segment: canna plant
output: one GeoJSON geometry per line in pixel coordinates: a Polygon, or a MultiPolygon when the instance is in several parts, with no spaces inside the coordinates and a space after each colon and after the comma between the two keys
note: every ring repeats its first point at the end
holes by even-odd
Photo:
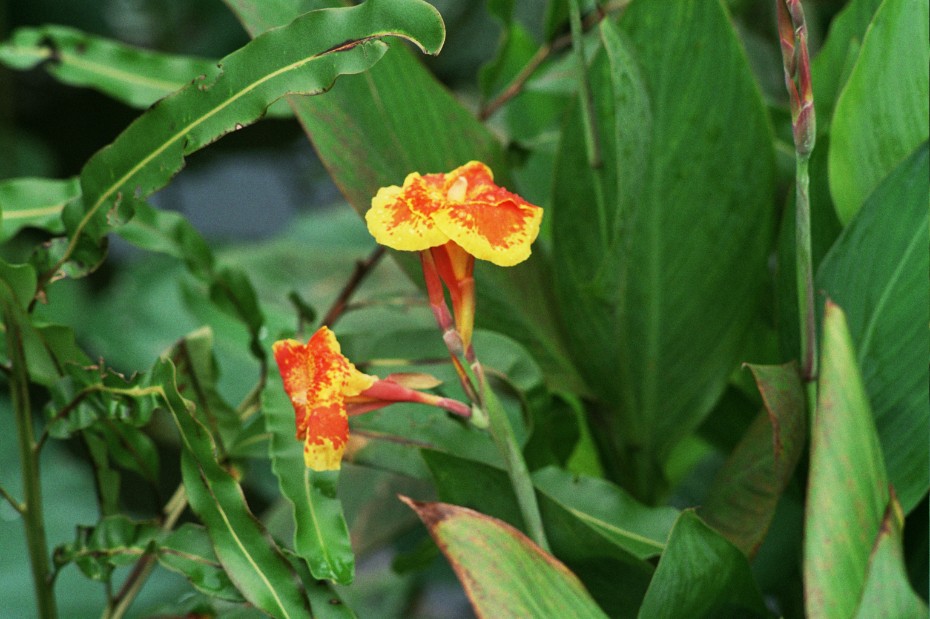
{"type": "Polygon", "coordinates": [[[17,28],[0,45],[0,62],[11,71],[40,70],[73,87],[93,88],[138,111],[136,119],[70,178],[50,178],[30,170],[0,180],[2,421],[0,597],[9,616],[434,617],[428,601],[443,591],[442,617],[927,617],[928,361],[930,144],[928,0],[852,0],[840,9],[798,0],[488,3],[478,11],[501,32],[495,51],[473,67],[483,44],[452,5],[412,0],[368,0],[359,4],[313,0],[226,0],[251,41],[217,60],[146,50],[61,25],[17,28]],[[182,214],[149,201],[181,171],[190,155],[266,117],[296,120],[348,204],[307,214],[273,240],[229,243],[205,237],[182,214]],[[421,59],[445,49],[476,82],[449,91],[421,59]],[[108,255],[116,237],[137,248],[144,261],[108,255]]]}

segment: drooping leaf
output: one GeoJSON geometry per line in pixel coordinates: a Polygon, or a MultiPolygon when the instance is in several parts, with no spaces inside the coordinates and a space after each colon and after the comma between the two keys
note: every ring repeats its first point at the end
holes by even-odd
{"type": "Polygon", "coordinates": [[[553,196],[554,271],[563,321],[568,328],[574,360],[603,403],[597,416],[608,451],[607,471],[643,498],[661,493],[660,463],[670,446],[698,425],[722,391],[738,360],[744,334],[751,320],[771,233],[771,202],[774,165],[771,134],[758,91],[727,15],[718,2],[664,4],[641,2],[630,4],[617,28],[608,20],[601,21],[600,34],[604,51],[595,57],[589,70],[602,166],[592,169],[587,162],[580,106],[576,106],[563,130],[553,196]]]}
{"type": "Polygon", "coordinates": [[[219,560],[231,580],[248,601],[274,617],[307,617],[310,613],[309,604],[297,581],[297,577],[277,546],[249,509],[241,488],[233,476],[217,462],[215,445],[207,429],[191,413],[191,403],[183,399],[177,391],[175,368],[169,359],[161,358],[150,372],[150,381],[176,424],[182,440],[182,474],[189,503],[206,527],[219,560]]]}
{"type": "MultiPolygon", "coordinates": [[[[542,517],[553,554],[578,576],[603,610],[612,616],[632,618],[644,595],[654,568],[645,559],[660,554],[677,513],[673,508],[648,508],[639,504],[620,489],[603,480],[580,477],[554,467],[548,467],[533,474],[542,517]]],[[[503,470],[439,452],[424,450],[423,457],[430,469],[441,501],[470,508],[519,528],[524,524],[508,476],[503,470]]]]}
{"type": "Polygon", "coordinates": [[[336,496],[337,472],[328,471],[320,472],[309,469],[304,463],[302,442],[296,438],[294,412],[278,374],[273,372],[262,395],[262,407],[266,428],[271,435],[269,450],[273,470],[283,495],[293,507],[294,533],[294,548],[297,554],[307,565],[315,578],[331,580],[341,584],[350,584],[354,576],[354,556],[340,500],[336,496]]]}
{"type": "Polygon", "coordinates": [[[170,570],[184,575],[197,590],[216,598],[233,601],[242,601],[243,597],[230,580],[216,556],[209,535],[204,527],[191,523],[185,523],[159,541],[157,552],[158,563],[170,570]]]}
{"type": "Polygon", "coordinates": [[[690,509],[680,515],[673,528],[638,616],[643,619],[675,618],[685,616],[696,619],[722,617],[769,617],[759,591],[752,577],[746,557],[734,546],[708,526],[690,509]]]}
{"type": "Polygon", "coordinates": [[[893,494],[882,521],[880,530],[869,560],[868,574],[863,592],[856,611],[855,619],[879,618],[884,619],[925,619],[930,615],[926,602],[918,596],[910,586],[902,548],[903,514],[896,498],[893,494]]]}
{"type": "Polygon", "coordinates": [[[479,617],[606,617],[574,575],[561,563],[540,549],[523,534],[502,522],[469,509],[443,503],[424,503],[401,497],[419,516],[457,574],[479,617]]]}
{"type": "Polygon", "coordinates": [[[930,62],[930,12],[927,2],[920,0],[884,0],[872,20],[851,74],[837,102],[831,128],[831,145],[829,163],[830,188],[839,218],[845,223],[850,221],[872,192],[891,171],[930,136],[930,116],[926,113],[930,103],[930,77],[926,68],[930,62]]]}
{"type": "Polygon", "coordinates": [[[807,433],[805,396],[796,365],[794,362],[780,366],[749,365],[765,404],[766,414],[758,415],[713,481],[701,511],[702,518],[749,557],[754,556],[765,537],[783,491],[790,480],[804,447],[807,433]]]}
{"type": "Polygon", "coordinates": [[[78,179],[74,178],[64,180],[32,178],[9,179],[0,183],[0,221],[3,225],[0,229],[0,242],[13,236],[24,227],[35,227],[54,233],[62,233],[61,211],[67,203],[79,195],[80,191],[78,179]]]}
{"type": "Polygon", "coordinates": [[[157,527],[151,522],[136,522],[121,514],[104,518],[96,526],[88,527],[78,526],[75,540],[56,549],[54,558],[56,566],[61,567],[71,562],[75,563],[86,576],[94,580],[108,580],[115,567],[134,563],[147,551],[157,535],[157,527]]]}
{"type": "Polygon", "coordinates": [[[930,428],[930,409],[928,355],[930,344],[927,321],[930,296],[925,275],[930,269],[930,239],[928,211],[930,147],[926,142],[902,163],[878,186],[826,257],[817,273],[816,286],[844,309],[881,444],[890,481],[895,487],[905,512],[909,512],[918,504],[930,485],[930,455],[922,429],[930,428]]]}
{"type": "Polygon", "coordinates": [[[47,278],[62,269],[75,276],[96,268],[103,256],[98,240],[112,228],[131,218],[134,204],[164,186],[181,167],[185,156],[215,141],[223,135],[258,120],[270,104],[287,94],[313,95],[327,91],[339,75],[363,72],[379,60],[386,48],[382,37],[397,36],[409,39],[430,53],[436,53],[443,43],[444,31],[439,14],[429,5],[418,0],[407,0],[397,3],[371,2],[351,8],[307,13],[285,27],[267,33],[221,61],[222,69],[216,76],[200,80],[160,101],[127,128],[112,144],[93,157],[81,172],[81,198],[66,205],[62,216],[68,236],[50,248],[44,266],[50,269],[47,278]]]}
{"type": "Polygon", "coordinates": [[[10,39],[0,44],[0,63],[16,69],[29,69],[41,64],[55,77],[65,83],[77,86],[92,87],[130,106],[144,108],[161,98],[181,88],[199,76],[213,77],[217,72],[217,63],[212,60],[168,54],[137,48],[61,25],[45,25],[38,27],[22,27],[14,31],[10,39]]]}
{"type": "Polygon", "coordinates": [[[824,320],[817,407],[812,419],[810,463],[805,514],[804,563],[805,607],[809,617],[852,616],[864,587],[870,554],[879,531],[889,498],[888,485],[882,454],[844,313],[838,306],[828,300],[824,320]]]}

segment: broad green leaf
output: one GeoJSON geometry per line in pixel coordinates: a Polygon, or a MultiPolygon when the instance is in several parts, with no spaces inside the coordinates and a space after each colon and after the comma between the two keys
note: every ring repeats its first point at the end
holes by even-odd
{"type": "Polygon", "coordinates": [[[78,178],[62,179],[19,178],[0,182],[0,221],[2,225],[0,232],[0,241],[9,239],[24,227],[35,227],[55,233],[62,232],[61,212],[65,205],[80,194],[78,178]]]}
{"type": "Polygon", "coordinates": [[[930,270],[928,202],[930,187],[927,171],[930,164],[930,146],[925,142],[919,149],[897,167],[874,191],[824,260],[817,274],[816,286],[844,309],[879,436],[890,481],[895,487],[905,512],[909,512],[918,504],[930,485],[930,461],[924,429],[930,428],[930,402],[928,396],[930,335],[927,326],[930,297],[925,275],[930,270]]]}
{"type": "Polygon", "coordinates": [[[925,619],[930,616],[926,602],[915,593],[911,587],[905,567],[905,559],[902,547],[903,514],[896,498],[892,495],[891,500],[885,512],[877,539],[869,560],[868,574],[864,589],[855,614],[855,619],[925,619]]]}
{"type": "Polygon", "coordinates": [[[857,59],[864,35],[876,11],[883,0],[852,0],[837,15],[831,22],[829,32],[825,42],[812,61],[811,69],[815,104],[820,127],[825,130],[828,126],[827,121],[832,115],[833,107],[857,59]]]}
{"type": "Polygon", "coordinates": [[[741,551],[705,524],[691,509],[681,513],[673,528],[638,616],[643,619],[653,619],[687,617],[694,619],[724,617],[765,617],[769,614],[751,574],[747,560],[741,551]]]}
{"type": "Polygon", "coordinates": [[[851,75],[837,102],[831,128],[832,137],[829,164],[830,187],[839,219],[845,223],[850,221],[871,193],[890,172],[930,135],[930,79],[927,68],[930,63],[930,9],[926,0],[884,0],[870,24],[851,75]]]}
{"type": "Polygon", "coordinates": [[[384,2],[376,0],[355,7],[307,13],[285,27],[270,31],[223,59],[221,71],[214,76],[197,81],[159,102],[135,121],[109,146],[93,157],[81,172],[82,198],[66,205],[62,216],[68,236],[50,248],[46,261],[53,270],[46,277],[67,265],[69,273],[77,276],[95,268],[103,257],[98,241],[107,231],[131,218],[134,205],[165,185],[181,169],[185,156],[217,140],[223,135],[258,120],[270,104],[288,94],[314,95],[327,91],[339,75],[362,72],[370,68],[386,50],[382,37],[397,36],[412,40],[424,50],[435,54],[443,43],[444,31],[439,14],[429,5],[418,0],[384,2]]]}
{"type": "Polygon", "coordinates": [[[0,44],[0,62],[16,69],[30,69],[40,64],[62,82],[77,86],[92,87],[130,106],[144,108],[202,75],[212,77],[217,73],[217,63],[213,60],[173,55],[136,48],[64,26],[46,25],[39,27],[23,27],[14,31],[10,39],[0,44]]]}
{"type": "Polygon", "coordinates": [[[806,613],[811,618],[852,616],[865,583],[869,557],[880,528],[884,512],[889,501],[888,482],[876,431],[844,313],[838,306],[828,300],[824,319],[817,407],[812,420],[810,461],[804,535],[804,576],[806,613]]]}
{"type": "Polygon", "coordinates": [[[339,473],[314,471],[306,467],[303,457],[303,443],[295,437],[294,412],[277,372],[273,372],[262,395],[262,407],[266,428],[271,435],[269,451],[273,470],[283,495],[293,507],[294,535],[294,550],[307,565],[315,578],[335,581],[340,584],[350,584],[354,576],[354,557],[341,503],[336,495],[336,483],[339,473]]]}
{"type": "Polygon", "coordinates": [[[309,604],[297,581],[296,576],[279,549],[249,509],[239,484],[216,460],[214,443],[208,431],[192,414],[192,405],[177,393],[176,371],[170,360],[161,357],[150,374],[152,390],[158,393],[179,430],[182,444],[182,476],[190,505],[206,527],[219,560],[229,577],[247,600],[270,615],[280,618],[306,617],[310,615],[309,604]]]}
{"type": "Polygon", "coordinates": [[[781,496],[792,476],[804,448],[807,434],[805,397],[796,364],[792,363],[779,366],[749,365],[765,405],[766,413],[758,415],[715,478],[700,513],[705,521],[719,532],[749,557],[754,556],[766,535],[781,496]]]}
{"type": "Polygon", "coordinates": [[[575,576],[561,563],[540,549],[521,533],[504,523],[469,509],[443,503],[423,503],[400,497],[417,513],[452,566],[470,599],[478,616],[502,618],[533,617],[572,617],[580,619],[590,617],[606,617],[575,576]]]}
{"type": "Polygon", "coordinates": [[[739,358],[745,332],[752,319],[771,236],[771,202],[774,166],[771,132],[758,91],[727,15],[718,2],[681,3],[637,2],[630,5],[617,28],[607,19],[599,25],[603,49],[589,68],[602,166],[593,170],[587,163],[580,105],[568,117],[556,166],[553,200],[554,269],[562,319],[569,328],[573,358],[601,402],[597,415],[603,423],[608,472],[642,498],[662,494],[661,463],[672,445],[696,427],[720,395],[739,358]]]}
{"type": "Polygon", "coordinates": [[[678,511],[670,507],[648,507],[635,500],[623,490],[606,480],[572,474],[556,467],[548,467],[533,473],[534,485],[543,496],[572,514],[615,544],[642,559],[647,559],[661,554],[674,523],[678,516],[678,511]]]}
{"type": "Polygon", "coordinates": [[[213,597],[233,601],[243,600],[242,596],[233,584],[216,557],[208,532],[204,527],[191,523],[185,523],[159,541],[157,555],[159,564],[186,577],[196,589],[213,597]]]}

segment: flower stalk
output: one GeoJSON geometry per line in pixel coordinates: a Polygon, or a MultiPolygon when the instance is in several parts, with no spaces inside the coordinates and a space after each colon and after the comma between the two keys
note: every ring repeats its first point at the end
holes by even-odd
{"type": "Polygon", "coordinates": [[[488,428],[505,464],[523,519],[531,538],[543,549],[549,550],[532,481],[507,413],[490,386],[472,344],[476,299],[475,295],[474,264],[476,259],[487,260],[499,266],[512,266],[527,259],[539,231],[543,210],[494,183],[492,171],[480,162],[472,161],[446,174],[409,174],[402,185],[379,189],[366,216],[369,230],[378,242],[394,249],[419,252],[430,306],[464,391],[472,403],[472,424],[488,428]],[[446,290],[452,303],[451,312],[446,301],[446,290]]]}
{"type": "Polygon", "coordinates": [[[809,189],[809,160],[816,141],[816,122],[807,39],[806,21],[800,0],[776,0],[779,34],[783,60],[786,87],[789,95],[796,160],[796,194],[795,198],[796,218],[796,282],[798,299],[800,334],[801,376],[811,393],[817,377],[817,343],[813,285],[809,189]]]}

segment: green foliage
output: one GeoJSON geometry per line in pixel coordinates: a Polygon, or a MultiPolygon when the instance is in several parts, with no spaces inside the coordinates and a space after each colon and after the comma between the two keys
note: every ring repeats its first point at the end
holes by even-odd
{"type": "Polygon", "coordinates": [[[72,88],[92,88],[134,110],[137,118],[69,178],[0,178],[0,435],[7,437],[0,469],[0,597],[11,616],[179,616],[256,617],[452,616],[525,617],[926,617],[926,539],[908,527],[924,527],[930,477],[928,375],[930,271],[927,0],[852,0],[826,24],[811,23],[814,108],[819,119],[817,145],[809,161],[784,141],[793,129],[785,98],[772,100],[770,60],[781,52],[777,24],[757,21],[771,6],[753,2],[491,2],[475,13],[415,0],[370,0],[349,8],[330,0],[224,0],[252,40],[205,61],[176,49],[147,49],[67,26],[20,27],[0,44],[0,61],[10,73],[41,70],[72,88]],[[485,162],[500,184],[545,208],[542,232],[528,261],[510,269],[477,264],[474,347],[463,353],[436,329],[415,256],[379,253],[360,219],[380,187],[402,184],[409,173],[444,173],[473,159],[485,162]],[[204,234],[171,204],[149,202],[199,150],[267,116],[296,120],[348,204],[299,216],[274,239],[224,242],[204,234]],[[403,382],[460,404],[455,413],[405,401],[364,412],[371,401],[355,400],[342,472],[308,470],[270,345],[281,336],[304,339],[324,321],[335,323],[343,353],[364,373],[403,382]],[[496,29],[498,44],[445,85],[422,56],[442,49],[448,24],[451,45],[477,47],[477,29],[496,29]],[[813,323],[821,348],[817,377],[798,363],[799,333],[813,323]],[[811,263],[816,307],[798,307],[795,264],[811,263]],[[812,248],[796,240],[804,215],[811,210],[812,248]],[[582,19],[568,30],[576,3],[582,19]]]}

